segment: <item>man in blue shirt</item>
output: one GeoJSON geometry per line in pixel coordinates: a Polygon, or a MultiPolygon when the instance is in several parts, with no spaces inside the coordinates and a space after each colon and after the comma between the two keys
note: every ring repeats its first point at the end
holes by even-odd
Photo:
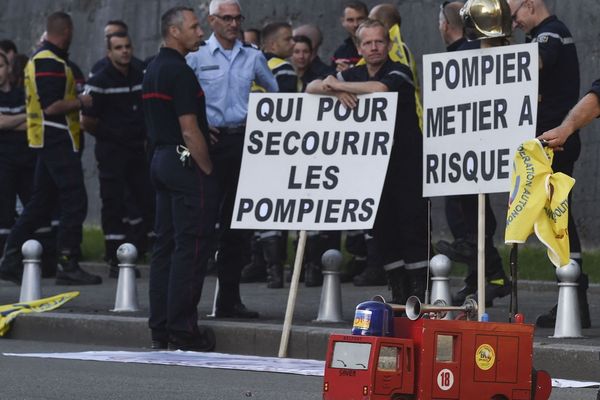
{"type": "Polygon", "coordinates": [[[243,249],[247,240],[247,232],[242,230],[230,230],[230,225],[241,163],[249,94],[253,80],[269,92],[278,92],[278,85],[261,52],[253,46],[242,43],[239,39],[243,17],[238,0],[212,0],[209,6],[208,21],[214,33],[198,51],[189,54],[186,58],[189,66],[193,69],[205,93],[206,99],[208,122],[211,128],[213,144],[211,150],[211,158],[214,164],[216,177],[219,183],[219,194],[220,204],[218,249],[219,255],[217,262],[219,289],[215,317],[258,318],[258,313],[247,309],[242,303],[239,289],[240,275],[243,264],[243,249]]]}

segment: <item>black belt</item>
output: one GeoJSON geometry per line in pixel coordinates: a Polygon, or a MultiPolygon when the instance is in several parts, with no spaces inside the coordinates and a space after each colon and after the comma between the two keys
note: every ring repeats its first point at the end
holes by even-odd
{"type": "Polygon", "coordinates": [[[218,130],[220,134],[229,135],[244,135],[246,126],[244,125],[239,125],[241,126],[231,127],[216,127],[218,130]]]}

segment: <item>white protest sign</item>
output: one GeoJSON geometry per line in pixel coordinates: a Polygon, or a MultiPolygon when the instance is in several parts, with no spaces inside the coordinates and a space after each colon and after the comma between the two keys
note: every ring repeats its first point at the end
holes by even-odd
{"type": "Polygon", "coordinates": [[[370,229],[374,221],[385,177],[393,139],[397,101],[397,93],[379,93],[359,96],[357,108],[347,109],[334,97],[303,94],[254,93],[250,95],[244,150],[231,227],[235,229],[330,230],[370,229]]]}
{"type": "Polygon", "coordinates": [[[434,196],[505,192],[510,190],[509,174],[512,170],[512,161],[517,147],[523,142],[535,137],[538,96],[538,44],[524,44],[439,54],[425,55],[423,60],[424,70],[424,110],[423,117],[424,157],[423,196],[434,196]]]}

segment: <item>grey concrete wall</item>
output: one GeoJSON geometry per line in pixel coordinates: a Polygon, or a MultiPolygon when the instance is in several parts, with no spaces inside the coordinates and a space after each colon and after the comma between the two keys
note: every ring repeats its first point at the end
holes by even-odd
{"type": "MultiPolygon", "coordinates": [[[[159,16],[173,5],[192,5],[205,22],[208,0],[189,1],[180,0],[0,0],[0,37],[13,38],[22,52],[28,52],[44,29],[45,16],[54,11],[61,10],[69,12],[74,17],[76,31],[71,50],[71,56],[87,74],[93,62],[103,56],[103,24],[110,19],[124,19],[129,25],[138,57],[143,58],[156,52],[159,41],[159,16]]],[[[322,0],[241,0],[244,14],[247,18],[244,27],[259,27],[268,22],[278,20],[287,20],[295,26],[304,23],[314,23],[322,28],[325,38],[320,55],[326,60],[345,37],[339,18],[343,2],[322,0]]],[[[600,243],[597,233],[600,227],[600,187],[597,176],[600,171],[599,159],[600,137],[596,132],[600,130],[600,123],[596,122],[582,132],[583,150],[574,175],[577,181],[574,191],[574,211],[585,247],[597,247],[600,243]]],[[[600,0],[547,0],[548,5],[570,28],[578,46],[582,78],[582,95],[594,79],[600,77],[600,30],[596,21],[600,16],[600,0]]],[[[422,54],[442,52],[444,48],[437,29],[440,0],[396,0],[391,2],[397,5],[403,17],[402,33],[420,63],[422,54]]],[[[95,165],[92,148],[93,140],[88,140],[88,147],[84,155],[84,161],[90,205],[88,219],[89,223],[99,223],[99,197],[95,165]]],[[[436,237],[448,236],[440,199],[434,199],[433,223],[436,237]]],[[[498,240],[502,237],[507,195],[493,195],[493,201],[499,221],[498,240]]],[[[380,2],[373,0],[365,0],[370,7],[380,2]]],[[[517,34],[516,41],[522,41],[524,35],[517,34]]],[[[210,31],[204,23],[207,37],[210,31]]]]}

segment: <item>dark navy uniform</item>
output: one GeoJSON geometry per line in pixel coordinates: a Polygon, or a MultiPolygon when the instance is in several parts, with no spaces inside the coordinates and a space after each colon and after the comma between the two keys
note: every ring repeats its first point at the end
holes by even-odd
{"type": "Polygon", "coordinates": [[[481,42],[476,40],[477,41],[469,41],[464,37],[462,37],[454,42],[448,46],[447,45],[447,50],[448,52],[468,50],[475,49],[479,49],[480,47],[481,42]]]}
{"type": "Polygon", "coordinates": [[[265,57],[270,70],[271,70],[277,81],[280,93],[293,93],[298,91],[298,77],[292,65],[287,61],[278,57],[272,53],[265,53],[265,57]]]}
{"type": "Polygon", "coordinates": [[[348,63],[354,65],[360,61],[361,57],[358,53],[356,46],[352,37],[349,37],[344,40],[343,44],[336,49],[332,58],[332,66],[335,70],[337,60],[344,60],[348,63]]]}
{"type": "Polygon", "coordinates": [[[96,137],[95,154],[99,170],[100,192],[102,200],[102,227],[105,237],[105,259],[113,267],[117,267],[116,251],[121,244],[128,240],[133,243],[141,254],[145,253],[147,236],[152,230],[154,219],[153,195],[149,178],[146,148],[146,134],[142,104],[142,91],[143,71],[131,63],[127,77],[110,63],[90,78],[86,88],[93,99],[93,106],[82,113],[87,116],[98,119],[96,137]],[[140,211],[141,217],[129,222],[141,227],[138,235],[128,237],[128,228],[124,222],[126,211],[126,192],[130,195],[136,207],[140,211]]]}
{"type": "MultiPolygon", "coordinates": [[[[422,196],[422,137],[416,112],[415,97],[415,89],[410,68],[405,65],[394,62],[388,59],[374,77],[370,77],[366,65],[357,66],[338,73],[338,79],[349,82],[378,81],[386,85],[390,92],[398,92],[398,100],[394,138],[390,159],[373,231],[384,267],[390,276],[406,272],[408,280],[398,277],[390,278],[392,284],[409,284],[402,290],[398,290],[395,294],[409,295],[414,294],[423,297],[428,253],[427,201],[422,196]]],[[[406,300],[394,298],[394,302],[406,300]]]]}
{"type": "Polygon", "coordinates": [[[80,245],[82,238],[82,226],[87,210],[87,196],[84,184],[80,155],[80,133],[77,110],[63,115],[47,115],[42,111],[57,101],[65,99],[70,100],[76,98],[77,77],[69,60],[67,52],[45,41],[32,57],[25,70],[25,85],[28,92],[27,102],[28,116],[28,145],[38,149],[32,197],[8,237],[6,256],[11,252],[11,257],[5,259],[1,268],[11,270],[17,265],[22,243],[38,228],[44,225],[54,209],[58,198],[60,210],[60,221],[57,241],[64,273],[57,277],[57,283],[80,283],[95,284],[101,282],[101,278],[87,274],[80,274],[77,259],[80,254],[80,245]]]}
{"type": "Polygon", "coordinates": [[[332,74],[336,70],[330,66],[326,64],[317,56],[309,65],[303,76],[301,77],[302,89],[301,91],[304,92],[307,85],[314,80],[318,79],[322,79],[328,75],[332,74]]]}
{"type": "MultiPolygon", "coordinates": [[[[93,65],[89,74],[89,78],[90,78],[99,73],[108,66],[112,64],[108,56],[106,56],[99,60],[93,65]]],[[[131,62],[131,66],[137,70],[144,71],[147,64],[146,62],[141,60],[136,57],[132,57],[131,62]]]]}
{"type": "Polygon", "coordinates": [[[156,240],[151,262],[150,281],[150,314],[149,323],[153,340],[163,342],[174,339],[189,340],[199,335],[197,306],[200,299],[210,247],[209,242],[213,234],[218,211],[217,206],[216,182],[213,176],[207,176],[190,157],[186,166],[180,159],[184,143],[178,117],[191,114],[197,115],[198,125],[205,137],[206,143],[210,143],[206,118],[204,93],[193,72],[179,52],[170,48],[161,48],[159,54],[147,68],[143,83],[143,107],[149,139],[155,149],[151,164],[151,176],[156,192],[156,220],[155,224],[156,240]]]}
{"type": "MultiPolygon", "coordinates": [[[[23,205],[27,204],[31,196],[35,158],[35,152],[28,147],[27,139],[25,130],[0,130],[0,256],[3,252],[6,239],[15,222],[16,216],[15,210],[16,204],[16,195],[23,205]]],[[[25,97],[23,89],[13,88],[7,92],[0,91],[0,114],[7,115],[25,114],[25,97]]]]}
{"type": "MultiPolygon", "coordinates": [[[[566,26],[555,16],[550,16],[532,29],[527,39],[528,42],[538,42],[539,54],[542,64],[539,77],[539,97],[536,136],[559,125],[579,100],[580,78],[578,56],[572,35],[566,26]]],[[[565,142],[563,151],[555,153],[552,166],[554,172],[562,172],[570,176],[573,175],[574,165],[579,156],[581,147],[579,133],[575,132],[565,142]]],[[[573,208],[570,201],[569,208],[569,222],[568,227],[570,239],[571,257],[581,265],[581,246],[573,214],[573,208]]]]}

